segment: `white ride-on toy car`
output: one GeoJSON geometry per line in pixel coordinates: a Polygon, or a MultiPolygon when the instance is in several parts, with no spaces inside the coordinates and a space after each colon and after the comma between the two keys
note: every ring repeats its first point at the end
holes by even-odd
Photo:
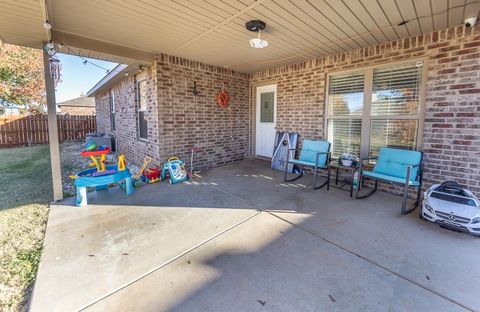
{"type": "Polygon", "coordinates": [[[457,182],[447,181],[441,184],[435,184],[430,187],[424,195],[424,199],[420,213],[420,218],[438,224],[442,227],[458,231],[470,233],[474,235],[480,236],[480,201],[468,190],[461,187],[457,182]]]}

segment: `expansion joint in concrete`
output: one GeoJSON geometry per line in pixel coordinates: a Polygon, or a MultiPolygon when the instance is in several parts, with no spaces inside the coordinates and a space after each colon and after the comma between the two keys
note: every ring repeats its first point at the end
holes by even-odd
{"type": "Polygon", "coordinates": [[[107,293],[106,294],[95,299],[79,308],[77,311],[83,311],[92,306],[109,297],[133,284],[137,282],[159,270],[178,259],[202,246],[212,240],[226,233],[247,221],[258,215],[262,211],[255,211],[253,214],[243,219],[222,231],[206,239],[185,251],[181,253],[167,261],[155,267],[149,271],[107,293]]]}
{"type": "Polygon", "coordinates": [[[372,265],[386,272],[404,280],[421,288],[456,305],[469,311],[475,311],[474,309],[463,304],[459,302],[454,299],[442,294],[423,285],[399,273],[389,269],[386,267],[351,250],[340,245],[326,238],[298,225],[283,218],[272,212],[266,211],[269,214],[307,233],[316,237],[329,244],[363,260],[372,265]]]}

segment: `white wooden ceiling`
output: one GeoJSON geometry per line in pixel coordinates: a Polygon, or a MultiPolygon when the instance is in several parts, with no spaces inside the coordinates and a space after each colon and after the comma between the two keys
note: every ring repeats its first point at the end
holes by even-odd
{"type": "MultiPolygon", "coordinates": [[[[42,40],[47,40],[47,35],[42,25],[44,16],[48,17],[55,31],[151,53],[165,53],[246,72],[251,72],[308,59],[417,35],[462,24],[466,17],[479,16],[480,0],[234,0],[140,0],[136,1],[118,0],[46,0],[47,14],[43,10],[45,0],[0,0],[0,37],[8,43],[39,47],[42,40]],[[255,35],[245,29],[244,24],[251,19],[262,19],[267,25],[262,37],[269,41],[269,47],[264,49],[252,49],[247,41],[255,35]],[[397,26],[401,21],[409,21],[404,26],[397,26]]],[[[121,57],[94,50],[90,47],[66,47],[66,52],[113,61],[122,61],[121,57]]]]}
{"type": "Polygon", "coordinates": [[[44,18],[42,8],[42,4],[40,1],[26,0],[0,0],[0,38],[5,42],[24,46],[35,47],[40,47],[41,41],[46,39],[47,35],[46,31],[43,27],[44,18]]]}

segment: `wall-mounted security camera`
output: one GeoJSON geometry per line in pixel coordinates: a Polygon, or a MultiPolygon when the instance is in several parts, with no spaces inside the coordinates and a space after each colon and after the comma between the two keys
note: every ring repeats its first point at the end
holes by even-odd
{"type": "Polygon", "coordinates": [[[467,18],[464,22],[465,27],[469,28],[470,27],[471,27],[475,25],[477,21],[477,17],[470,17],[472,18],[467,18]]]}

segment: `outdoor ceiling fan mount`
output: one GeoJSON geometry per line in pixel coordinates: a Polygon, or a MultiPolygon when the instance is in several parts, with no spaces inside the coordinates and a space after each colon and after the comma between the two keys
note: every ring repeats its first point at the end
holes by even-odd
{"type": "Polygon", "coordinates": [[[245,27],[246,25],[246,29],[253,32],[257,32],[262,31],[265,29],[266,23],[260,20],[251,20],[247,22],[246,21],[245,27]]]}
{"type": "Polygon", "coordinates": [[[247,30],[258,33],[258,37],[250,39],[250,43],[251,47],[256,48],[264,48],[268,46],[268,42],[266,40],[262,39],[261,38],[261,32],[265,29],[266,23],[260,20],[251,20],[245,23],[245,25],[247,30]]]}

